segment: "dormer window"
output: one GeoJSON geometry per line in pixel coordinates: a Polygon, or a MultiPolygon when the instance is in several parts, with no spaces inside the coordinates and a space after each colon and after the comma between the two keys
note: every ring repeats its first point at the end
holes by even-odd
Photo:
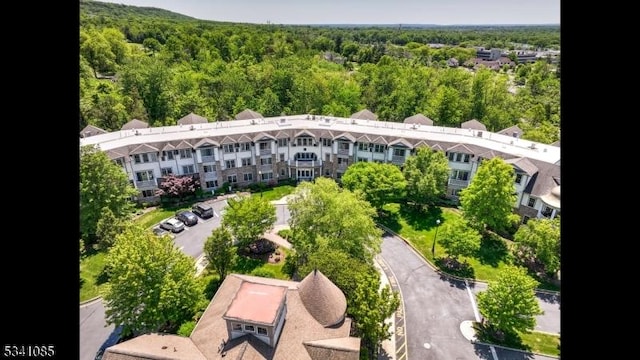
{"type": "Polygon", "coordinates": [[[517,172],[515,179],[515,183],[520,184],[521,184],[522,178],[523,177],[522,174],[518,173],[517,172]]]}

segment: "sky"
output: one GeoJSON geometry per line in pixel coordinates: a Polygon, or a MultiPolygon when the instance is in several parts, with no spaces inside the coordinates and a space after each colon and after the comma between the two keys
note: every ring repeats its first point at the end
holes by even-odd
{"type": "Polygon", "coordinates": [[[202,20],[264,24],[268,22],[275,24],[414,24],[459,25],[528,24],[560,24],[560,0],[334,0],[100,0],[105,2],[165,9],[202,20]]]}

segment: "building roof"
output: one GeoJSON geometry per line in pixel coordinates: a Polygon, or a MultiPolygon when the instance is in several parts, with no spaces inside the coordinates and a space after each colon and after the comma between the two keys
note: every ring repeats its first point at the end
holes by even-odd
{"type": "Polygon", "coordinates": [[[247,282],[243,282],[236,294],[229,307],[223,316],[226,319],[236,319],[248,322],[275,325],[279,310],[284,304],[287,288],[285,287],[269,285],[247,282]]]}
{"type": "Polygon", "coordinates": [[[532,176],[524,190],[524,192],[536,197],[540,197],[551,192],[551,190],[560,184],[560,166],[556,164],[552,164],[529,158],[529,161],[538,168],[538,171],[532,176]]]}
{"type": "Polygon", "coordinates": [[[262,114],[259,113],[249,109],[245,109],[236,115],[235,118],[237,120],[262,119],[263,118],[262,114]]]}
{"type": "Polygon", "coordinates": [[[521,136],[523,132],[517,125],[513,125],[513,126],[506,128],[497,132],[500,134],[516,137],[516,138],[521,136]]]}
{"type": "Polygon", "coordinates": [[[343,360],[359,360],[360,338],[346,337],[344,338],[321,340],[305,342],[304,345],[312,359],[343,360]]]}
{"type": "Polygon", "coordinates": [[[462,123],[461,124],[460,128],[467,129],[481,130],[485,131],[487,130],[486,126],[475,119],[473,119],[462,123]]]}
{"type": "Polygon", "coordinates": [[[121,130],[140,129],[145,128],[149,128],[149,124],[146,122],[136,119],[134,119],[124,124],[121,128],[121,130]]]}
{"type": "Polygon", "coordinates": [[[554,187],[549,193],[542,196],[539,198],[547,205],[557,209],[560,209],[560,185],[559,185],[555,187],[554,187]]]}
{"type": "Polygon", "coordinates": [[[108,132],[106,131],[93,125],[87,125],[80,133],[81,137],[87,137],[99,134],[103,134],[108,132]]]}
{"type": "Polygon", "coordinates": [[[201,123],[208,123],[208,119],[199,115],[197,115],[192,112],[177,121],[178,125],[189,125],[201,123]]]}
{"type": "Polygon", "coordinates": [[[323,274],[319,270],[314,270],[307,275],[300,283],[299,288],[300,297],[306,309],[313,317],[316,321],[326,327],[334,326],[344,320],[346,312],[346,299],[342,291],[323,274]]]}
{"type": "Polygon", "coordinates": [[[369,110],[368,109],[364,109],[351,115],[350,118],[354,119],[371,120],[378,120],[378,116],[369,110]]]}
{"type": "Polygon", "coordinates": [[[102,358],[104,360],[142,360],[157,359],[186,360],[207,360],[190,338],[176,335],[166,334],[144,334],[107,348],[102,358]]]}
{"type": "Polygon", "coordinates": [[[505,162],[515,167],[518,171],[523,172],[530,176],[533,176],[537,171],[538,173],[538,168],[530,161],[526,158],[516,158],[514,159],[506,159],[505,162]]]}
{"type": "Polygon", "coordinates": [[[403,122],[409,124],[415,124],[432,126],[433,124],[433,120],[420,113],[419,113],[412,116],[405,118],[403,122]]]}

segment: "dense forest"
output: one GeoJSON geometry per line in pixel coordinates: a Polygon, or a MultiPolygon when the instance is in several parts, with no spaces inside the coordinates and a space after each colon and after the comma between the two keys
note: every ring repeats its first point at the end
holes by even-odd
{"type": "Polygon", "coordinates": [[[560,65],[545,59],[496,70],[485,68],[473,70],[464,66],[450,67],[446,61],[454,57],[462,64],[476,56],[475,46],[503,49],[511,54],[525,44],[535,49],[560,49],[560,26],[554,26],[319,26],[234,23],[201,20],[159,9],[80,0],[80,129],[90,124],[109,131],[118,130],[125,123],[133,119],[143,120],[154,126],[175,124],[177,120],[192,112],[214,121],[226,121],[247,107],[268,117],[284,114],[321,114],[347,117],[366,107],[385,121],[400,121],[419,112],[434,120],[434,125],[456,127],[469,119],[477,119],[494,132],[516,124],[524,130],[524,138],[546,143],[557,141],[560,135],[560,65]]]}

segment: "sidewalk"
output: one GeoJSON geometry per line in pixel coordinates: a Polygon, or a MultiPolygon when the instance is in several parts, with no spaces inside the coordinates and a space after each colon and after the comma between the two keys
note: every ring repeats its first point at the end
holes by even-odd
{"type": "MultiPolygon", "coordinates": [[[[379,360],[396,360],[396,353],[395,324],[395,312],[384,322],[390,324],[391,324],[389,331],[390,331],[391,335],[390,339],[383,341],[381,346],[383,350],[379,356],[379,360]]],[[[374,258],[374,265],[381,274],[380,278],[381,282],[381,288],[387,285],[390,285],[389,280],[386,274],[380,266],[377,260],[374,258]]]]}

